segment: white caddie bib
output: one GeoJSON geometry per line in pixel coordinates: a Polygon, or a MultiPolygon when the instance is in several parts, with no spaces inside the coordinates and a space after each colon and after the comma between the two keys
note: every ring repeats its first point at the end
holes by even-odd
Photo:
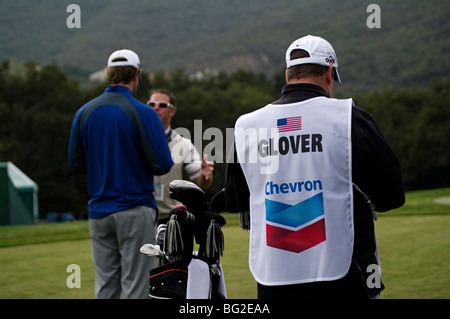
{"type": "Polygon", "coordinates": [[[252,113],[241,116],[236,122],[235,133],[235,143],[236,151],[250,190],[250,213],[251,218],[249,259],[250,269],[255,279],[260,283],[266,285],[281,285],[339,279],[347,273],[351,262],[353,247],[353,202],[351,160],[351,117],[352,99],[340,100],[323,97],[318,97],[303,102],[281,105],[269,105],[252,113]]]}

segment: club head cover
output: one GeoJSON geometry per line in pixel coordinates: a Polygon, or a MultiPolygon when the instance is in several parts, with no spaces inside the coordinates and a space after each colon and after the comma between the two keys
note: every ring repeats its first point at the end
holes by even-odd
{"type": "Polygon", "coordinates": [[[224,237],[221,228],[214,218],[212,219],[209,225],[207,230],[206,235],[205,249],[202,249],[202,253],[204,253],[204,258],[213,262],[214,261],[219,260],[220,256],[223,256],[224,246],[224,237]]]}
{"type": "Polygon", "coordinates": [[[191,212],[195,214],[203,212],[207,207],[207,198],[205,193],[199,186],[192,182],[184,180],[174,180],[169,183],[169,197],[178,201],[187,206],[191,212]]]}
{"type": "Polygon", "coordinates": [[[202,214],[202,218],[203,224],[204,224],[208,226],[211,221],[211,220],[215,220],[220,227],[223,227],[226,223],[226,221],[224,217],[218,213],[211,211],[206,211],[202,214]]]}
{"type": "Polygon", "coordinates": [[[184,252],[183,238],[180,226],[177,220],[177,216],[174,214],[172,214],[168,223],[167,222],[167,226],[164,244],[164,251],[169,257],[175,260],[179,259],[183,256],[184,252]]]}
{"type": "Polygon", "coordinates": [[[173,208],[172,209],[169,213],[169,217],[173,215],[176,215],[177,219],[178,222],[182,224],[187,224],[191,223],[195,220],[195,216],[187,210],[186,206],[182,205],[178,205],[173,208]]]}
{"type": "Polygon", "coordinates": [[[223,243],[223,237],[220,227],[224,226],[227,223],[224,217],[217,213],[212,211],[206,211],[202,213],[200,221],[197,219],[196,227],[195,232],[195,237],[196,241],[199,245],[199,249],[198,253],[201,258],[208,258],[211,256],[217,257],[217,253],[220,255],[224,248],[214,249],[216,248],[210,249],[208,247],[223,247],[221,243],[223,243]],[[212,240],[216,238],[222,238],[221,240],[212,240]],[[212,242],[216,246],[210,246],[212,242]],[[208,249],[208,254],[206,251],[207,247],[208,249]],[[211,234],[211,229],[213,231],[211,234]]]}

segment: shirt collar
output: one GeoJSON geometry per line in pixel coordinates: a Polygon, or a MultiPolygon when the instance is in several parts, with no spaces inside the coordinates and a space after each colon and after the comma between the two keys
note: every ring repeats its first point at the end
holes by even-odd
{"type": "Polygon", "coordinates": [[[120,85],[109,85],[106,89],[106,91],[104,92],[111,93],[119,93],[130,94],[132,93],[130,89],[128,87],[120,85]]]}
{"type": "Polygon", "coordinates": [[[325,90],[321,87],[317,85],[308,83],[298,83],[296,84],[289,84],[283,87],[280,99],[271,104],[284,104],[298,102],[306,100],[312,98],[322,96],[329,97],[325,90]]]}

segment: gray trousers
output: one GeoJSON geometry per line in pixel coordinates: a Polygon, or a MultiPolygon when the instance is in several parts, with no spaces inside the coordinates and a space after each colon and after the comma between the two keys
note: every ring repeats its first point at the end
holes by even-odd
{"type": "Polygon", "coordinates": [[[154,259],[140,253],[140,246],[149,243],[155,244],[156,231],[158,214],[156,209],[142,206],[114,213],[100,219],[89,219],[93,261],[95,268],[95,299],[119,298],[122,292],[122,298],[133,299],[148,298],[149,289],[148,278],[150,269],[156,266],[154,259]]]}

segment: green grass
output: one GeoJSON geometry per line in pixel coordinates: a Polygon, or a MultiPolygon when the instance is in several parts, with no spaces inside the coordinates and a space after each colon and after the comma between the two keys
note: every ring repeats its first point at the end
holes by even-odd
{"type": "Polygon", "coordinates": [[[388,217],[380,218],[376,224],[376,229],[382,273],[382,278],[386,288],[382,294],[382,298],[411,299],[450,298],[450,214],[445,215],[388,217]]]}
{"type": "MultiPolygon", "coordinates": [[[[406,193],[406,204],[402,207],[396,210],[387,213],[386,216],[411,215],[421,215],[450,214],[450,188],[442,188],[440,189],[435,189],[419,191],[414,191],[406,193]],[[438,203],[441,201],[436,201],[436,199],[445,199],[443,202],[447,202],[447,205],[438,203]]],[[[379,216],[383,216],[382,212],[379,216]]]]}
{"type": "MultiPolygon", "coordinates": [[[[375,224],[382,270],[382,277],[387,289],[382,294],[383,299],[411,299],[450,298],[450,205],[440,204],[434,199],[450,196],[450,188],[407,193],[407,202],[404,207],[397,210],[381,214],[375,224]]],[[[88,221],[78,221],[66,223],[42,224],[27,226],[0,226],[0,299],[12,298],[17,299],[60,299],[93,298],[94,267],[92,263],[88,221]],[[70,274],[66,271],[69,264],[78,264],[81,269],[81,288],[67,288],[66,281],[70,274]]],[[[234,299],[245,298],[256,299],[256,283],[248,270],[248,242],[249,232],[240,229],[237,223],[237,215],[224,214],[228,223],[223,229],[225,237],[225,249],[222,261],[228,297],[234,299]]]]}
{"type": "Polygon", "coordinates": [[[84,239],[82,240],[53,242],[44,244],[36,244],[6,247],[0,249],[0,258],[2,261],[0,265],[0,299],[11,298],[18,299],[59,299],[94,298],[94,270],[91,257],[90,239],[84,239]],[[69,264],[79,264],[81,271],[81,288],[75,288],[71,289],[67,288],[66,281],[68,277],[71,273],[66,272],[67,268],[69,264]]]}
{"type": "Polygon", "coordinates": [[[64,223],[59,223],[41,224],[22,226],[0,226],[0,248],[32,244],[39,244],[72,240],[87,239],[89,238],[89,227],[87,221],[74,221],[76,222],[64,223]]]}

